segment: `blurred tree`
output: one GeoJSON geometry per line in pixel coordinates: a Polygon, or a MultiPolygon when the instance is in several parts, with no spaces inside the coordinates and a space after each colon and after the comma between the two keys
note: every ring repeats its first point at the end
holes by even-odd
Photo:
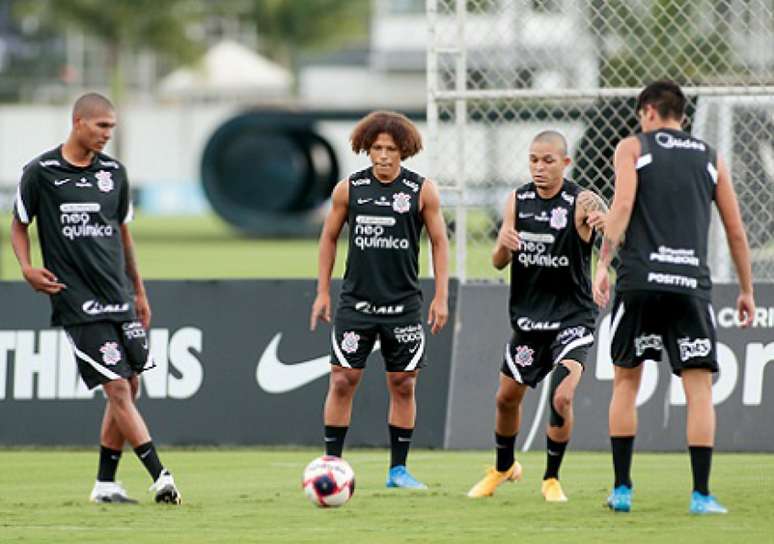
{"type": "Polygon", "coordinates": [[[603,87],[638,87],[648,81],[663,78],[673,79],[682,84],[701,84],[716,82],[735,70],[728,38],[728,0],[650,0],[643,2],[634,2],[627,0],[591,0],[589,24],[593,34],[599,37],[602,51],[600,82],[603,87]]]}
{"type": "MultiPolygon", "coordinates": [[[[198,53],[199,45],[189,37],[188,31],[191,25],[206,14],[207,3],[195,0],[79,0],[28,0],[17,3],[15,11],[18,17],[34,17],[38,19],[40,26],[61,35],[69,28],[75,28],[96,39],[106,48],[108,58],[110,78],[110,97],[118,107],[125,100],[125,75],[127,58],[131,53],[147,50],[181,61],[192,60],[198,53]]],[[[116,132],[115,138],[116,154],[120,156],[120,132],[116,132]]]]}
{"type": "Polygon", "coordinates": [[[299,53],[313,49],[332,48],[350,43],[364,40],[367,36],[371,3],[367,0],[249,0],[241,3],[246,5],[246,16],[254,21],[262,48],[269,57],[295,70],[299,53]]]}

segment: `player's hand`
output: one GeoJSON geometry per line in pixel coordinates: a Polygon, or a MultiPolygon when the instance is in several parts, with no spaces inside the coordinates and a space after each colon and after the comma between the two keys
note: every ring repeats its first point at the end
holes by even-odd
{"type": "Polygon", "coordinates": [[[58,279],[55,274],[45,268],[35,268],[29,267],[22,270],[25,279],[35,291],[42,292],[51,295],[59,293],[62,290],[67,288],[65,284],[61,283],[58,279]]]}
{"type": "Polygon", "coordinates": [[[755,303],[752,293],[740,293],[737,299],[737,309],[738,317],[741,322],[740,326],[743,328],[749,327],[753,322],[755,314],[755,303]]]}
{"type": "Polygon", "coordinates": [[[511,226],[507,226],[503,225],[499,231],[497,243],[501,246],[513,251],[519,251],[521,244],[521,239],[517,231],[511,226]]]}
{"type": "Polygon", "coordinates": [[[321,319],[328,323],[331,323],[330,296],[328,293],[318,293],[312,307],[310,319],[310,331],[315,331],[318,319],[321,319]]]}
{"type": "Polygon", "coordinates": [[[600,308],[605,308],[609,302],[610,296],[609,274],[606,267],[598,266],[596,272],[592,288],[593,299],[600,308]]]}
{"type": "Polygon", "coordinates": [[[147,332],[150,328],[151,316],[151,311],[148,299],[145,293],[135,295],[135,306],[137,317],[147,332]]]}
{"type": "Polygon", "coordinates": [[[587,215],[586,220],[586,224],[599,232],[604,232],[605,230],[607,215],[605,212],[599,211],[592,211],[587,215]]]}
{"type": "Polygon", "coordinates": [[[448,319],[448,301],[444,298],[434,298],[430,305],[428,317],[428,323],[431,327],[431,333],[434,334],[438,333],[444,326],[448,319]]]}

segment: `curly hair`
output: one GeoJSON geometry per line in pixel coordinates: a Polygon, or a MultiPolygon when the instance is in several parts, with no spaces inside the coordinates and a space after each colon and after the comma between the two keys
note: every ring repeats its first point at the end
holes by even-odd
{"type": "Polygon", "coordinates": [[[357,123],[350,137],[352,149],[356,154],[363,152],[368,153],[372,145],[381,133],[389,134],[393,138],[400,151],[401,161],[414,156],[422,150],[422,138],[416,126],[403,114],[387,111],[373,111],[357,123]]]}

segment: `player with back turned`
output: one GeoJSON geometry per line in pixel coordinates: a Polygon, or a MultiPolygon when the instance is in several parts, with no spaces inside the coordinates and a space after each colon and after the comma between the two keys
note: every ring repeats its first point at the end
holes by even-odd
{"type": "Polygon", "coordinates": [[[93,502],[134,502],[115,478],[124,442],[129,442],[152,478],[156,502],[180,504],[180,494],[171,475],[161,463],[145,423],[134,402],[139,385],[139,374],[154,366],[149,354],[147,332],[152,314],[134,255],[134,245],[127,225],[133,216],[126,170],[122,164],[102,152],[116,124],[115,110],[109,100],[94,92],[80,97],[73,106],[71,131],[65,143],[39,156],[25,166],[16,195],[11,233],[13,246],[25,279],[35,290],[50,295],[52,310],[51,324],[63,327],[71,344],[82,380],[91,389],[101,385],[107,398],[100,434],[100,455],[97,479],[90,497],[93,502]],[[43,268],[32,267],[28,228],[36,218],[43,261],[43,268]]]}
{"type": "Polygon", "coordinates": [[[350,138],[354,153],[366,152],[373,165],[339,182],[333,191],[331,208],[320,236],[317,296],[312,307],[310,326],[313,331],[318,319],[331,320],[330,281],[336,253],[336,241],[345,222],[349,225],[349,241],[346,270],[332,333],[331,374],[324,412],[326,454],[340,457],[351,417],[353,396],[361,379],[366,360],[378,339],[385,363],[390,401],[388,421],[391,455],[387,487],[426,488],[405,469],[416,418],[415,386],[419,370],[424,365],[426,340],[420,313],[422,298],[418,280],[420,233],[424,226],[431,243],[436,293],[430,305],[428,322],[434,335],[445,325],[448,315],[448,245],[438,189],[433,182],[402,166],[400,162],[417,154],[422,148],[421,137],[416,127],[405,116],[390,112],[372,112],[357,124],[350,138]]]}
{"type": "Polygon", "coordinates": [[[632,500],[631,460],[637,426],[636,401],[644,360],[659,360],[665,350],[674,374],[681,377],[687,400],[687,439],[693,477],[693,489],[689,511],[698,514],[725,513],[726,509],[709,493],[709,478],[715,431],[715,415],[712,397],[712,374],[718,371],[715,316],[711,304],[711,280],[707,260],[708,238],[712,201],[716,204],[725,230],[741,287],[736,306],[744,326],[750,325],[755,309],[749,249],[736,198],[727,167],[711,146],[681,130],[687,101],[678,84],[665,80],[649,84],[639,95],[636,108],[642,132],[621,140],[614,155],[615,191],[594,283],[594,299],[604,307],[610,298],[608,267],[620,246],[615,298],[611,315],[611,355],[614,366],[613,392],[609,410],[609,426],[615,476],[614,489],[608,500],[609,507],[616,512],[630,512],[632,500]]]}

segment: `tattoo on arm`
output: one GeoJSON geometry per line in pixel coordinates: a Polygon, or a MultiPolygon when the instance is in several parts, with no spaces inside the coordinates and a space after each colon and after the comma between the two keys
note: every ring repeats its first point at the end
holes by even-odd
{"type": "Polygon", "coordinates": [[[604,213],[608,213],[608,207],[604,199],[592,191],[588,190],[585,190],[578,195],[577,199],[577,203],[584,211],[587,215],[596,211],[600,211],[604,213]]]}

